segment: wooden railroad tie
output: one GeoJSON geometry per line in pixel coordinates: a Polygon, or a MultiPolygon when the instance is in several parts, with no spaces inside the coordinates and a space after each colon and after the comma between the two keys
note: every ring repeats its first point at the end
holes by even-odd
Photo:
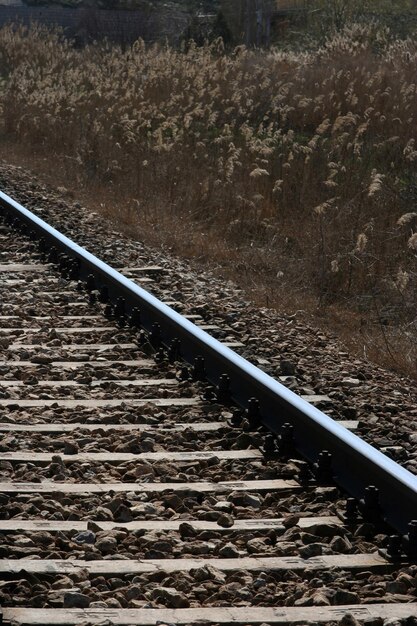
{"type": "Polygon", "coordinates": [[[358,620],[397,619],[409,619],[417,616],[417,603],[407,604],[381,604],[308,607],[220,607],[180,609],[48,609],[3,608],[3,621],[15,621],[21,626],[78,626],[82,623],[97,623],[118,626],[129,626],[136,624],[143,626],[156,626],[160,624],[174,624],[181,626],[192,624],[270,624],[276,626],[287,626],[304,624],[326,624],[330,622],[337,622],[348,613],[358,620]]]}

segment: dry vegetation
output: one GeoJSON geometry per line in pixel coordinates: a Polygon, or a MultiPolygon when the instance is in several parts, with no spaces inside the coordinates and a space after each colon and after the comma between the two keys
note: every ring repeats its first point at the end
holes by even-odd
{"type": "Polygon", "coordinates": [[[397,40],[381,27],[352,25],[328,41],[325,46],[310,52],[249,51],[241,47],[226,55],[220,43],[180,51],[162,47],[147,47],[140,41],[123,54],[118,48],[98,45],[76,50],[58,35],[38,27],[30,30],[6,28],[0,31],[1,131],[3,138],[42,153],[63,164],[67,175],[85,188],[100,189],[105,196],[123,198],[123,217],[135,228],[148,229],[151,224],[163,224],[173,240],[187,237],[188,253],[194,240],[194,253],[208,256],[212,247],[242,275],[258,281],[270,298],[306,310],[334,311],[357,324],[356,344],[369,354],[378,349],[394,367],[416,373],[417,221],[417,43],[412,40],[397,40]]]}

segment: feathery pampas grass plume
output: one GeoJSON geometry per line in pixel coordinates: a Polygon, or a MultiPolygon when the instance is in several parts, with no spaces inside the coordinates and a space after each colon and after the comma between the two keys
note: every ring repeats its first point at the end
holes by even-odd
{"type": "Polygon", "coordinates": [[[111,192],[108,196],[126,198],[126,206],[138,207],[133,200],[140,197],[140,207],[130,211],[129,220],[148,219],[154,224],[171,217],[175,224],[192,223],[206,235],[208,229],[235,250],[250,246],[266,259],[252,262],[274,272],[286,268],[281,284],[295,285],[319,300],[352,304],[365,293],[383,294],[386,298],[399,296],[392,279],[400,270],[409,274],[407,294],[417,291],[414,252],[417,248],[415,201],[417,196],[417,114],[416,99],[417,39],[396,40],[387,29],[354,23],[326,41],[321,48],[299,51],[237,49],[227,54],[220,42],[178,49],[139,42],[123,51],[117,46],[96,43],[77,49],[58,32],[41,27],[7,26],[0,29],[0,135],[60,164],[79,183],[111,192]],[[363,264],[361,255],[368,251],[373,263],[363,264]],[[407,235],[399,227],[411,229],[407,235]],[[386,285],[394,287],[389,295],[386,285]]]}
{"type": "Polygon", "coordinates": [[[365,233],[360,233],[357,238],[355,249],[354,251],[357,253],[362,254],[365,250],[367,245],[368,239],[365,233]]]}
{"type": "Polygon", "coordinates": [[[397,224],[399,226],[403,226],[409,224],[413,219],[417,217],[417,213],[413,212],[409,212],[409,213],[404,214],[398,219],[397,224]]]}
{"type": "Polygon", "coordinates": [[[371,174],[371,180],[370,184],[368,188],[368,197],[370,197],[374,196],[379,192],[381,191],[383,184],[383,182],[385,177],[383,174],[379,173],[374,169],[371,174]]]}
{"type": "Polygon", "coordinates": [[[397,273],[395,284],[397,288],[400,292],[404,292],[406,289],[409,283],[410,277],[409,273],[405,271],[400,268],[397,273]]]}
{"type": "Polygon", "coordinates": [[[258,178],[264,176],[269,176],[269,172],[267,170],[257,167],[259,168],[256,168],[250,172],[250,177],[253,178],[258,178]]]}
{"type": "Polygon", "coordinates": [[[408,246],[411,250],[416,251],[417,251],[417,233],[415,233],[409,238],[408,242],[408,246]]]}

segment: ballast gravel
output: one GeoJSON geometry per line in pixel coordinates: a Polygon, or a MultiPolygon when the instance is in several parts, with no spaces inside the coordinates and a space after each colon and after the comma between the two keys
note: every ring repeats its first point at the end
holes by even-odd
{"type": "Polygon", "coordinates": [[[305,323],[298,315],[283,315],[269,309],[256,307],[246,300],[243,293],[232,283],[223,279],[205,267],[175,258],[164,250],[155,250],[122,234],[96,214],[69,198],[70,194],[64,189],[57,190],[45,185],[30,173],[2,162],[0,166],[0,185],[2,190],[96,255],[116,268],[158,267],[162,270],[147,273],[131,272],[140,285],[142,277],[151,277],[153,281],[142,285],[164,301],[175,302],[174,307],[183,314],[198,315],[207,323],[218,325],[221,330],[213,332],[220,338],[240,341],[245,345],[236,350],[273,376],[290,375],[292,379],[289,384],[296,391],[306,385],[317,394],[327,394],[332,400],[332,405],[325,411],[336,419],[355,419],[359,421],[358,433],[378,448],[391,448],[391,455],[413,473],[417,473],[417,386],[415,382],[361,359],[353,358],[334,337],[305,323]]]}
{"type": "MultiPolygon", "coordinates": [[[[154,353],[139,342],[124,348],[105,348],[104,358],[148,360],[140,376],[175,380],[175,385],[161,383],[154,387],[122,387],[126,405],[104,409],[56,406],[26,410],[18,401],[38,398],[56,401],[67,398],[102,400],[116,397],[119,379],[136,379],[133,367],[115,364],[97,367],[94,344],[132,344],[131,329],[93,330],[82,339],[83,349],[74,354],[70,347],[78,342],[67,326],[54,326],[56,316],[82,314],[101,316],[103,307],[96,302],[91,307],[84,291],[58,277],[25,282],[19,274],[10,273],[8,287],[1,304],[1,315],[17,316],[20,326],[10,332],[4,320],[0,329],[0,378],[24,384],[0,386],[0,399],[11,403],[0,420],[8,424],[75,423],[82,425],[74,433],[5,433],[0,444],[0,454],[29,450],[53,453],[51,463],[0,460],[0,481],[54,482],[58,491],[48,494],[0,494],[0,519],[15,522],[14,532],[4,532],[0,558],[104,560],[199,558],[202,565],[186,573],[157,572],[139,575],[95,576],[82,569],[67,576],[29,575],[23,571],[11,581],[0,583],[0,605],[62,608],[174,608],[224,606],[330,606],[382,602],[413,602],[417,596],[417,565],[388,566],[383,573],[334,571],[314,572],[221,572],[205,559],[273,556],[300,557],[369,553],[388,545],[388,529],[363,522],[349,527],[327,522],[301,529],[298,523],[302,516],[335,516],[345,509],[345,501],[335,487],[312,484],[300,493],[235,491],[218,494],[197,493],[191,482],[298,479],[306,465],[298,458],[279,459],[264,457],[251,461],[218,459],[215,452],[236,449],[263,450],[265,432],[231,428],[236,409],[206,400],[207,386],[185,379],[175,365],[155,362],[154,353]],[[148,461],[106,462],[67,460],[80,452],[127,452],[138,456],[141,452],[194,450],[196,441],[213,455],[205,460],[188,462],[148,461]],[[186,493],[137,493],[65,494],[59,490],[61,483],[157,482],[191,484],[186,493]],[[154,428],[162,422],[167,425],[175,423],[223,422],[217,431],[195,433],[192,429],[178,432],[83,432],[82,424],[141,424],[154,428]],[[88,521],[86,531],[19,531],[19,522],[35,518],[50,521],[88,521]],[[200,405],[163,411],[151,402],[134,410],[128,408],[129,399],[196,397],[202,397],[200,405]],[[125,524],[134,521],[179,521],[178,531],[102,529],[99,522],[125,524]],[[284,518],[281,529],[240,533],[233,530],[236,520],[284,518]],[[80,360],[76,370],[57,368],[52,361],[80,360]],[[200,531],[193,527],[193,520],[215,523],[216,529],[200,531]],[[62,387],[41,387],[47,380],[62,380],[62,387]],[[26,370],[25,362],[37,364],[37,377],[26,370]],[[32,315],[42,318],[36,331],[28,321],[32,315]]],[[[147,271],[124,270],[126,274],[223,341],[235,342],[237,351],[298,393],[328,395],[327,413],[337,419],[359,420],[359,433],[377,446],[386,449],[412,471],[417,471],[417,417],[415,384],[367,362],[351,358],[337,341],[296,318],[252,306],[237,287],[213,274],[105,228],[101,218],[76,203],[68,203],[60,192],[47,188],[20,169],[0,165],[0,188],[101,258],[117,268],[160,267],[147,271]]],[[[8,250],[1,253],[1,262],[7,262],[12,250],[14,262],[28,262],[27,247],[7,234],[8,250]]]]}

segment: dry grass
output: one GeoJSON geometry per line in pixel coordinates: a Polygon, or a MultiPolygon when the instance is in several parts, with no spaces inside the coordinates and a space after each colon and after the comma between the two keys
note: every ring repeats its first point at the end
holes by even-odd
{"type": "Polygon", "coordinates": [[[0,31],[0,84],[1,132],[5,140],[60,164],[60,175],[90,196],[98,194],[104,211],[118,201],[128,228],[146,231],[149,240],[167,243],[191,256],[212,257],[227,268],[271,304],[279,302],[331,319],[351,320],[348,325],[359,330],[351,339],[365,356],[374,356],[407,373],[416,373],[417,219],[417,116],[415,74],[417,65],[417,43],[393,39],[386,29],[353,25],[318,50],[307,53],[248,51],[241,47],[226,56],[220,42],[200,48],[191,45],[185,52],[163,47],[147,47],[139,41],[125,53],[114,47],[93,46],[75,50],[57,34],[38,27],[30,30],[6,28],[0,31]]]}

